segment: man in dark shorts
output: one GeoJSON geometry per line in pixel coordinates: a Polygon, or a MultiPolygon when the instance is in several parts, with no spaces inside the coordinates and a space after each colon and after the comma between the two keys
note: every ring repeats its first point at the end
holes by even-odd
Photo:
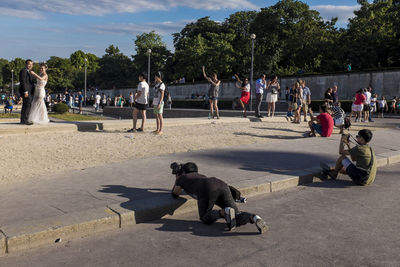
{"type": "Polygon", "coordinates": [[[371,131],[367,129],[364,129],[359,131],[356,137],[357,145],[350,149],[349,135],[342,135],[339,147],[339,154],[341,155],[338,159],[334,168],[330,168],[329,176],[333,179],[336,179],[339,173],[348,174],[355,184],[360,185],[369,185],[373,183],[375,179],[376,173],[376,157],[372,149],[368,144],[371,140],[373,135],[371,131]],[[351,160],[346,156],[350,155],[351,160]],[[355,160],[355,164],[351,162],[355,160]],[[345,149],[345,144],[348,149],[345,149]]]}
{"type": "Polygon", "coordinates": [[[240,212],[236,205],[229,187],[226,183],[221,180],[214,177],[207,177],[198,173],[198,169],[196,163],[189,162],[181,166],[180,171],[176,175],[176,181],[171,194],[176,198],[180,195],[183,190],[198,201],[198,210],[201,221],[206,224],[210,224],[221,218],[225,218],[229,231],[233,229],[237,226],[244,225],[248,223],[255,224],[260,233],[265,233],[268,228],[264,220],[260,216],[246,212],[240,212]],[[220,206],[221,210],[213,210],[214,205],[220,206]]]}
{"type": "Polygon", "coordinates": [[[138,77],[139,81],[138,87],[133,100],[133,109],[132,113],[133,121],[133,128],[130,129],[126,132],[143,132],[144,130],[144,126],[146,119],[146,109],[148,105],[149,86],[147,82],[146,83],[147,77],[148,76],[144,73],[140,73],[138,77]],[[137,116],[140,111],[142,118],[142,123],[140,128],[136,129],[137,121],[137,116]]]}

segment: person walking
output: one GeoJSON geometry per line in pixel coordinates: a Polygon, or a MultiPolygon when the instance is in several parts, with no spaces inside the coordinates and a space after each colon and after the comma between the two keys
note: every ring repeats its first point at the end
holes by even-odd
{"type": "Polygon", "coordinates": [[[362,113],[364,106],[366,98],[364,94],[363,93],[363,89],[361,89],[356,92],[354,104],[354,110],[356,113],[356,117],[355,122],[360,121],[361,121],[362,117],[362,113]]]}
{"type": "Polygon", "coordinates": [[[302,107],[304,118],[304,122],[307,122],[307,114],[308,108],[311,103],[311,94],[310,89],[306,86],[306,82],[303,80],[301,81],[302,93],[302,107]]]}
{"type": "Polygon", "coordinates": [[[155,75],[155,82],[153,103],[154,113],[156,117],[157,128],[155,132],[155,134],[160,135],[164,134],[163,133],[163,113],[164,103],[163,98],[164,100],[164,94],[166,89],[165,85],[162,80],[162,76],[161,72],[158,71],[155,75]]]}
{"type": "Polygon", "coordinates": [[[264,90],[266,90],[266,76],[265,74],[261,74],[259,78],[256,82],[256,105],[255,116],[259,118],[260,118],[264,117],[262,116],[260,111],[263,97],[264,90]]]}
{"type": "Polygon", "coordinates": [[[99,93],[97,91],[95,98],[95,110],[97,113],[100,109],[100,105],[101,97],[99,93]]]}
{"type": "Polygon", "coordinates": [[[219,119],[218,101],[219,91],[219,87],[221,83],[216,73],[212,73],[211,78],[207,76],[205,69],[205,66],[202,66],[202,70],[204,78],[210,83],[210,87],[208,93],[209,102],[210,108],[210,115],[209,117],[214,119],[214,108],[216,113],[217,119],[219,119]]]}
{"type": "Polygon", "coordinates": [[[248,103],[250,99],[250,85],[247,78],[245,78],[243,82],[242,82],[238,76],[238,75],[235,74],[235,76],[237,80],[236,87],[242,90],[241,96],[239,100],[243,110],[243,117],[245,118],[247,117],[246,110],[246,106],[248,103]]]}

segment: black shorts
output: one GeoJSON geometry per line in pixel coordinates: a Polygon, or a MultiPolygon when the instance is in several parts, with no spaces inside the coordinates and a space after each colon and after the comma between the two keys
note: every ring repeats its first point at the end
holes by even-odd
{"type": "Polygon", "coordinates": [[[143,104],[135,102],[133,103],[133,107],[139,110],[146,110],[147,108],[147,104],[143,104]]]}
{"type": "Polygon", "coordinates": [[[366,111],[371,111],[371,105],[367,104],[363,106],[365,107],[364,108],[363,111],[368,112],[366,111]]]}
{"type": "Polygon", "coordinates": [[[352,180],[356,185],[365,185],[367,181],[367,180],[362,179],[365,178],[361,176],[359,171],[355,165],[354,164],[350,164],[346,169],[346,172],[352,180]]]}

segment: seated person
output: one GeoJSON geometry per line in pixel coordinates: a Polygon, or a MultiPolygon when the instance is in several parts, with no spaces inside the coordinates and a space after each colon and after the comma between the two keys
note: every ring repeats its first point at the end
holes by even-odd
{"type": "Polygon", "coordinates": [[[356,139],[357,145],[351,149],[350,146],[349,139],[350,135],[342,135],[339,147],[339,154],[341,155],[338,159],[334,168],[330,168],[329,176],[333,179],[336,179],[339,173],[348,174],[355,184],[360,185],[368,185],[372,184],[375,179],[376,173],[376,158],[374,153],[372,149],[368,144],[371,140],[373,135],[371,131],[367,129],[363,129],[358,132],[356,139]],[[343,147],[346,145],[347,146],[347,150],[343,147]],[[350,155],[351,160],[346,156],[350,155]],[[355,160],[355,164],[351,162],[355,160]]]}
{"type": "Polygon", "coordinates": [[[333,131],[333,127],[334,123],[332,117],[328,112],[328,106],[324,104],[319,106],[320,115],[316,117],[313,116],[313,113],[311,109],[309,109],[310,118],[309,125],[311,131],[310,131],[309,135],[310,137],[314,137],[316,136],[315,131],[323,137],[330,137],[333,131]]]}
{"type": "Polygon", "coordinates": [[[260,217],[258,215],[245,212],[240,212],[236,205],[235,201],[232,195],[231,190],[227,184],[221,180],[214,177],[207,177],[198,173],[198,169],[196,163],[189,162],[183,165],[175,163],[171,164],[172,173],[176,175],[176,180],[172,192],[173,197],[177,198],[183,189],[188,194],[197,200],[198,204],[198,210],[201,221],[206,224],[210,224],[221,218],[225,218],[229,231],[233,229],[237,226],[244,225],[250,222],[250,223],[255,224],[259,232],[262,233],[266,232],[268,228],[264,220],[260,217]],[[213,210],[214,205],[220,206],[221,210],[213,210]]]}
{"type": "Polygon", "coordinates": [[[5,113],[7,113],[9,111],[11,114],[13,109],[12,101],[9,99],[8,98],[5,102],[5,107],[4,105],[5,113]]]}
{"type": "Polygon", "coordinates": [[[344,128],[345,111],[341,108],[340,103],[341,102],[335,102],[334,104],[333,102],[332,110],[334,121],[334,125],[340,129],[340,134],[343,134],[344,128]]]}

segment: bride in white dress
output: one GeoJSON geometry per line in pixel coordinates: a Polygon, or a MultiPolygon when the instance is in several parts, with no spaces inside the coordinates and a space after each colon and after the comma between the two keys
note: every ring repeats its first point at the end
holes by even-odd
{"type": "Polygon", "coordinates": [[[45,85],[47,84],[48,78],[46,71],[47,67],[45,63],[40,63],[40,75],[37,75],[35,72],[31,71],[31,73],[37,80],[37,84],[36,84],[32,102],[30,111],[28,121],[32,122],[35,124],[45,124],[49,122],[47,109],[45,103],[44,99],[46,95],[45,90],[45,85]]]}

